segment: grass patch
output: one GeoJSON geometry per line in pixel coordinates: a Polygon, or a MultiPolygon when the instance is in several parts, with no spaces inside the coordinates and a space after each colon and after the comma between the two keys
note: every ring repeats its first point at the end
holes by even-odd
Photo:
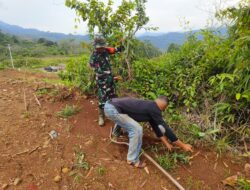
{"type": "Polygon", "coordinates": [[[80,109],[79,107],[74,105],[72,106],[66,105],[65,108],[64,108],[56,114],[58,115],[58,116],[62,118],[67,118],[72,116],[78,113],[79,113],[80,109]]]}
{"type": "Polygon", "coordinates": [[[249,190],[250,188],[250,181],[244,178],[240,178],[239,180],[238,178],[237,185],[237,190],[249,190]]]}
{"type": "Polygon", "coordinates": [[[51,91],[47,88],[41,88],[43,89],[38,89],[36,92],[37,95],[44,95],[49,93],[51,91]]]}
{"type": "Polygon", "coordinates": [[[221,154],[226,152],[229,148],[230,147],[230,143],[227,137],[224,137],[224,138],[216,140],[215,143],[215,148],[217,152],[221,155],[221,154]]]}
{"type": "Polygon", "coordinates": [[[202,181],[198,180],[197,180],[190,176],[188,177],[187,177],[185,181],[187,188],[187,190],[191,189],[204,190],[213,190],[202,181]]]}
{"type": "Polygon", "coordinates": [[[170,153],[172,154],[167,154],[156,156],[156,158],[158,162],[164,169],[169,170],[174,169],[178,163],[189,164],[189,156],[187,154],[181,153],[170,153]]]}
{"type": "Polygon", "coordinates": [[[175,162],[174,164],[173,160],[169,154],[164,154],[166,155],[157,156],[157,160],[158,162],[164,169],[169,170],[175,168],[175,162]]]}

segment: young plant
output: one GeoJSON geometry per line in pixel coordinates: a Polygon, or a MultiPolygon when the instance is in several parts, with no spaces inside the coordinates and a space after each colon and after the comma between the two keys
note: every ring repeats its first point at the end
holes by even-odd
{"type": "Polygon", "coordinates": [[[87,170],[89,169],[89,165],[88,163],[85,159],[85,154],[79,149],[81,148],[75,147],[75,152],[76,160],[74,166],[77,168],[87,170]]]}
{"type": "Polygon", "coordinates": [[[62,109],[62,110],[57,113],[58,116],[62,118],[67,118],[76,114],[80,111],[80,108],[77,106],[70,106],[66,105],[66,107],[62,109]]]}
{"type": "Polygon", "coordinates": [[[99,175],[102,176],[106,173],[106,169],[102,166],[99,166],[97,169],[99,175]]]}

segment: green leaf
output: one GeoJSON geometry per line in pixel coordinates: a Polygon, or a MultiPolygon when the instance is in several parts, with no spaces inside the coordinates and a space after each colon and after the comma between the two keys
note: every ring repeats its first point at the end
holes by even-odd
{"type": "Polygon", "coordinates": [[[237,102],[241,97],[241,94],[239,93],[236,94],[236,98],[237,102]]]}
{"type": "Polygon", "coordinates": [[[200,138],[205,136],[207,134],[203,132],[199,132],[198,135],[200,138]]]}

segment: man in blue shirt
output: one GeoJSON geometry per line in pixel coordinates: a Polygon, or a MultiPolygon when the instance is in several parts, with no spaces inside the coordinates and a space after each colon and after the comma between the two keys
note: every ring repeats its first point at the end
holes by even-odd
{"type": "Polygon", "coordinates": [[[167,107],[168,101],[166,96],[159,96],[155,101],[143,100],[132,98],[114,98],[107,102],[104,107],[105,115],[110,119],[116,123],[114,131],[118,130],[117,128],[124,128],[128,132],[129,140],[129,148],[128,152],[127,159],[128,164],[134,165],[136,167],[141,168],[145,167],[145,163],[142,163],[139,159],[142,143],[143,130],[141,126],[138,122],[149,122],[153,129],[157,137],[161,139],[162,143],[166,146],[167,149],[171,151],[173,147],[173,144],[180,147],[185,151],[189,151],[192,152],[192,146],[184,143],[176,137],[176,136],[163,119],[162,117],[162,113],[167,107]],[[173,143],[171,145],[169,141],[173,143]]]}

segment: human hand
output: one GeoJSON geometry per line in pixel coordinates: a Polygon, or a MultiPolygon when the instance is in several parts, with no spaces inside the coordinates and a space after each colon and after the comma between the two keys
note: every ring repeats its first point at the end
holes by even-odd
{"type": "Polygon", "coordinates": [[[193,149],[191,145],[189,144],[184,144],[182,147],[182,149],[186,152],[193,152],[193,149]]]}
{"type": "Polygon", "coordinates": [[[119,74],[118,76],[116,76],[115,75],[114,80],[118,81],[123,79],[122,78],[119,74]]]}
{"type": "Polygon", "coordinates": [[[172,145],[168,143],[165,144],[165,145],[167,149],[167,150],[171,152],[173,148],[173,145],[172,145]]]}

